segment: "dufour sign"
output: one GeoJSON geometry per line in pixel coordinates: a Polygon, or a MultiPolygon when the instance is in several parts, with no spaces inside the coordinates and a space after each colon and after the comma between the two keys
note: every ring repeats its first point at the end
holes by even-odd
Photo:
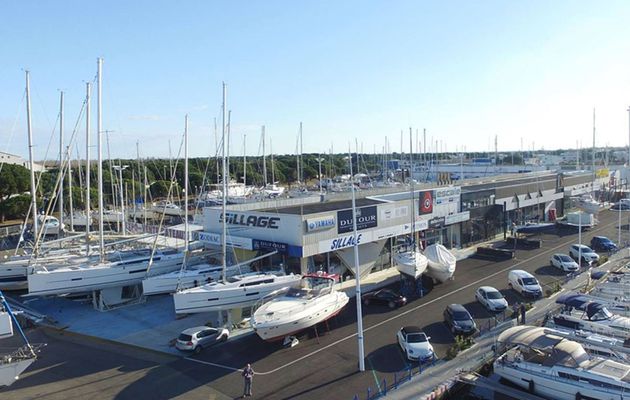
{"type": "MultiPolygon", "coordinates": [[[[362,230],[375,227],[377,226],[377,206],[368,206],[356,209],[357,230],[362,230]]],[[[342,210],[337,212],[338,228],[338,232],[339,234],[353,231],[353,213],[351,208],[347,210],[342,210]]]]}
{"type": "MultiPolygon", "coordinates": [[[[278,217],[273,217],[262,215],[249,215],[240,213],[232,212],[226,212],[226,224],[232,225],[273,229],[279,229],[279,223],[281,219],[278,217]]],[[[220,214],[219,221],[221,224],[223,221],[223,214],[220,214]]]]}
{"type": "Polygon", "coordinates": [[[307,219],[306,222],[307,232],[311,232],[329,229],[336,225],[336,221],[334,216],[326,216],[323,217],[307,219]]]}

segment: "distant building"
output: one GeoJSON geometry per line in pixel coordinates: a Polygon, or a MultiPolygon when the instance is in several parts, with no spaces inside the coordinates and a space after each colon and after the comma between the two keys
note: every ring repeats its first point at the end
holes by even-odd
{"type": "MultiPolygon", "coordinates": [[[[17,155],[12,154],[0,151],[0,164],[20,165],[28,169],[29,169],[29,162],[23,158],[17,155]]],[[[44,166],[38,163],[34,163],[34,169],[37,173],[45,170],[44,166]]]]}

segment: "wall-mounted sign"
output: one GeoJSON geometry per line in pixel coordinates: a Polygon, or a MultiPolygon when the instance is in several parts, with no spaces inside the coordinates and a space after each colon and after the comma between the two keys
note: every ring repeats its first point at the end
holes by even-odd
{"type": "Polygon", "coordinates": [[[461,191],[461,187],[446,187],[442,188],[436,189],[434,191],[435,203],[438,204],[453,202],[458,202],[460,199],[461,191]]]}
{"type": "Polygon", "coordinates": [[[317,231],[329,229],[335,226],[336,222],[335,217],[331,215],[332,216],[327,216],[323,217],[307,219],[306,222],[306,227],[308,232],[312,232],[317,231]]]}
{"type": "Polygon", "coordinates": [[[443,227],[445,223],[445,217],[434,217],[428,221],[428,227],[434,229],[443,227]]]}
{"type": "MultiPolygon", "coordinates": [[[[362,230],[375,227],[377,226],[377,206],[367,206],[367,207],[356,208],[357,230],[362,230]]],[[[338,232],[339,234],[353,231],[353,215],[352,208],[348,210],[342,210],[337,212],[338,228],[338,232]]]]}
{"type": "MultiPolygon", "coordinates": [[[[339,238],[333,239],[330,246],[329,251],[337,250],[348,247],[354,246],[355,244],[354,234],[349,235],[339,238]]],[[[361,244],[363,234],[357,234],[356,244],[358,245],[361,244]]]]}
{"type": "Polygon", "coordinates": [[[419,215],[431,214],[433,211],[433,191],[429,190],[430,191],[426,191],[420,192],[419,201],[419,215]]]}
{"type": "Polygon", "coordinates": [[[449,215],[445,217],[445,224],[448,225],[461,222],[466,221],[470,219],[470,212],[468,211],[464,211],[466,212],[457,213],[449,215]]]}
{"type": "Polygon", "coordinates": [[[281,243],[272,241],[252,239],[253,250],[268,250],[277,251],[281,253],[287,253],[288,251],[289,245],[285,243],[281,243]]]}
{"type": "MultiPolygon", "coordinates": [[[[225,219],[227,224],[232,225],[248,227],[253,227],[273,229],[279,229],[280,217],[274,217],[263,215],[249,215],[241,213],[231,212],[225,212],[226,217],[225,219]]],[[[223,221],[223,214],[220,214],[219,221],[221,224],[223,221]]]]}
{"type": "MultiPolygon", "coordinates": [[[[193,232],[193,237],[196,235],[199,241],[216,246],[222,246],[222,236],[221,234],[206,232],[193,232]]],[[[253,249],[252,243],[252,239],[234,236],[228,236],[226,240],[226,244],[231,247],[244,249],[251,250],[253,249]]]]}

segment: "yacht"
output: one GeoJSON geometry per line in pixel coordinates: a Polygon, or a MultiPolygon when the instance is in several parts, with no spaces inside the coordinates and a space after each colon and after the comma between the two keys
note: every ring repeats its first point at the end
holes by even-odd
{"type": "Polygon", "coordinates": [[[277,185],[277,181],[276,183],[268,184],[261,188],[260,190],[263,194],[263,195],[267,197],[274,198],[283,195],[286,189],[285,187],[277,185]]]}
{"type": "Polygon", "coordinates": [[[444,282],[453,278],[456,267],[456,258],[447,248],[440,244],[435,244],[427,246],[424,252],[428,262],[425,274],[430,277],[439,282],[444,282]]]}
{"type": "Polygon", "coordinates": [[[499,335],[498,341],[510,349],[494,361],[494,372],[502,378],[532,393],[549,399],[560,400],[590,399],[609,400],[630,400],[630,365],[601,358],[589,356],[579,343],[539,330],[530,330],[525,326],[516,326],[508,329],[499,335]]]}
{"type": "MultiPolygon", "coordinates": [[[[158,250],[154,251],[152,264],[149,270],[149,263],[151,259],[151,249],[146,249],[115,252],[107,255],[106,261],[95,265],[88,263],[62,266],[51,270],[46,268],[36,268],[28,277],[28,296],[45,295],[57,295],[61,294],[85,292],[111,287],[117,287],[140,284],[145,277],[178,270],[181,266],[184,258],[184,253],[174,249],[158,250]]],[[[192,257],[190,262],[198,262],[198,258],[192,257]]]]}
{"type": "Polygon", "coordinates": [[[395,253],[393,258],[397,269],[400,273],[411,277],[414,279],[418,279],[427,269],[428,263],[428,259],[421,251],[410,246],[410,248],[406,250],[402,250],[395,253]]]}
{"type": "Polygon", "coordinates": [[[626,363],[630,362],[630,340],[625,340],[621,339],[584,331],[558,328],[534,327],[527,327],[533,329],[542,329],[547,333],[555,335],[580,343],[589,354],[595,356],[611,359],[617,361],[626,363]]]}
{"type": "Polygon", "coordinates": [[[159,215],[162,215],[162,213],[168,216],[184,216],[184,211],[179,206],[170,202],[161,201],[156,203],[152,206],[151,210],[159,215]]]}
{"type": "Polygon", "coordinates": [[[581,196],[578,200],[577,206],[581,209],[590,214],[596,214],[600,211],[601,204],[597,201],[589,194],[586,194],[581,196]]]}
{"type": "Polygon", "coordinates": [[[287,287],[295,287],[299,285],[300,276],[292,274],[288,275],[277,275],[270,273],[255,273],[236,275],[228,278],[224,281],[213,282],[193,288],[177,291],[174,295],[175,313],[180,314],[195,313],[242,308],[251,306],[268,294],[279,289],[287,287]]]}
{"type": "Polygon", "coordinates": [[[275,341],[303,330],[326,320],[338,314],[348,302],[349,298],[344,292],[336,291],[333,286],[338,279],[338,275],[329,275],[321,273],[302,276],[299,287],[283,290],[283,295],[275,297],[261,305],[255,312],[251,320],[251,326],[261,339],[268,341],[275,341]]]}
{"type": "Polygon", "coordinates": [[[597,333],[603,335],[626,339],[630,338],[630,318],[613,314],[601,303],[595,301],[584,303],[579,299],[569,296],[560,296],[555,302],[565,305],[561,313],[553,317],[553,322],[555,326],[597,333]]]}

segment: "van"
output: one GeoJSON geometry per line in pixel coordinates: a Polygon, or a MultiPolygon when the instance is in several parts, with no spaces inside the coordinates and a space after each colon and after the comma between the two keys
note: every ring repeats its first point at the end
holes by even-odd
{"type": "Polygon", "coordinates": [[[518,292],[524,297],[534,298],[538,298],[542,296],[542,289],[539,283],[535,277],[529,273],[523,270],[511,270],[508,275],[508,286],[518,292]]]}

